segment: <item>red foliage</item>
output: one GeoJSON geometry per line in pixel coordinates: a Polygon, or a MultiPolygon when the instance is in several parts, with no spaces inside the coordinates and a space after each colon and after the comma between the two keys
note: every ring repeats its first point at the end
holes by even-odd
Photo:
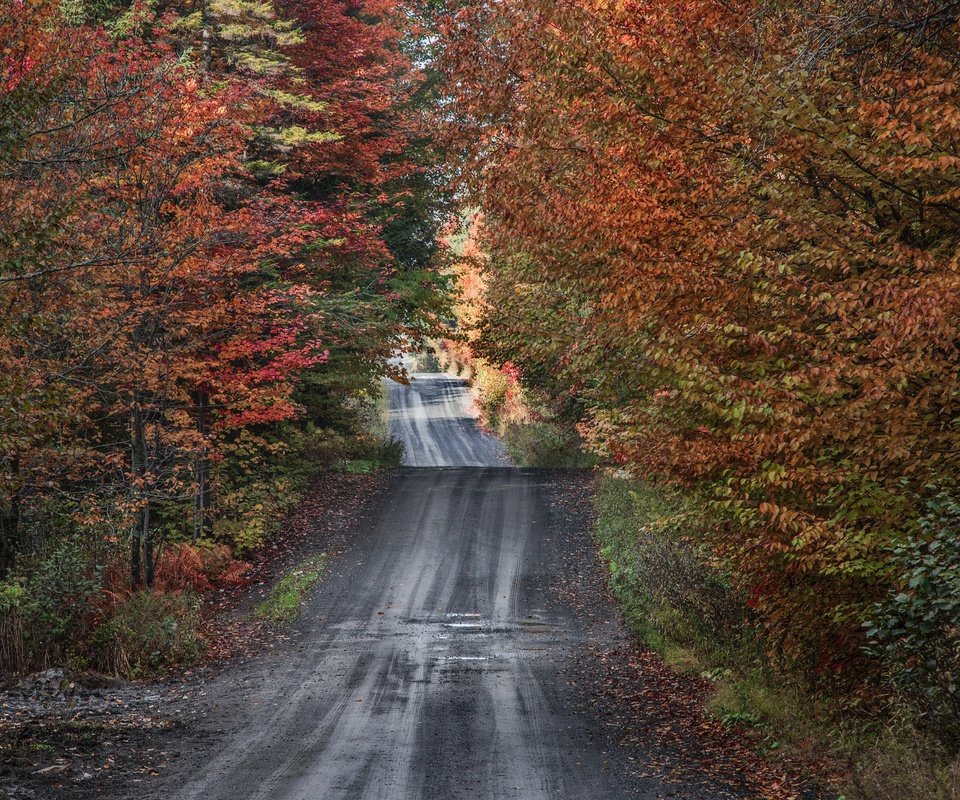
{"type": "Polygon", "coordinates": [[[234,559],[230,546],[223,544],[206,545],[176,544],[165,547],[157,561],[154,589],[163,592],[190,591],[200,592],[209,590],[217,586],[236,586],[244,583],[244,575],[250,568],[250,563],[234,559]]]}
{"type": "MultiPolygon", "coordinates": [[[[197,10],[193,3],[136,4],[112,33],[100,25],[70,23],[56,0],[0,7],[0,100],[4,108],[0,152],[4,180],[0,188],[0,374],[0,442],[0,515],[17,520],[25,504],[67,484],[72,495],[82,497],[79,521],[90,526],[126,514],[134,553],[143,550],[144,578],[150,581],[151,530],[160,500],[187,505],[194,495],[210,500],[210,468],[239,428],[275,425],[303,414],[295,393],[305,374],[323,368],[339,346],[374,374],[405,332],[401,295],[390,284],[395,264],[380,227],[394,202],[386,183],[411,169],[402,157],[412,118],[398,110],[410,90],[410,64],[400,50],[391,1],[290,0],[229,10],[207,9],[217,53],[194,41],[195,26],[177,23],[197,10]],[[250,24],[250,37],[236,36],[235,27],[250,24]]],[[[10,557],[3,549],[16,535],[0,539],[0,574],[10,557]]],[[[132,580],[141,580],[135,554],[132,580]]]]}

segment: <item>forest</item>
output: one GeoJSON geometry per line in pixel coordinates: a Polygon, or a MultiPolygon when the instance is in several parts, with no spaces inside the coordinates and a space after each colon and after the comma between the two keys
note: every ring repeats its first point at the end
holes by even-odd
{"type": "Polygon", "coordinates": [[[270,540],[318,474],[397,467],[403,454],[382,427],[383,379],[407,380],[395,355],[432,347],[443,368],[470,379],[484,426],[502,437],[516,465],[593,470],[596,545],[629,628],[671,665],[715,680],[714,712],[827,770],[849,797],[951,800],[960,795],[960,2],[936,0],[749,0],[422,0],[8,0],[0,13],[0,669],[12,675],[61,665],[136,678],[156,677],[203,658],[203,592],[243,582],[249,556],[270,540]]]}
{"type": "Polygon", "coordinates": [[[305,0],[276,5],[249,0],[123,3],[42,1],[5,3],[0,15],[2,132],[0,136],[0,304],[0,561],[3,635],[0,666],[21,670],[71,660],[108,670],[151,671],[167,657],[161,630],[139,642],[134,632],[143,621],[191,616],[177,590],[238,577],[241,557],[261,543],[316,470],[335,463],[395,461],[389,444],[369,434],[367,422],[390,357],[406,338],[431,333],[443,304],[437,235],[446,202],[420,116],[422,80],[409,65],[419,38],[392,25],[393,6],[305,0]]]}

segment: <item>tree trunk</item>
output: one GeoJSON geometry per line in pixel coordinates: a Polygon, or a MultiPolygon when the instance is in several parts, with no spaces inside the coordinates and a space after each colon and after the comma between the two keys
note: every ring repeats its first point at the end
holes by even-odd
{"type": "Polygon", "coordinates": [[[148,588],[153,586],[155,575],[155,571],[154,550],[151,529],[150,507],[149,502],[144,507],[142,511],[142,524],[141,535],[143,543],[144,555],[145,581],[148,588]]]}
{"type": "MultiPolygon", "coordinates": [[[[195,490],[193,542],[202,537],[206,529],[207,521],[207,513],[211,503],[210,472],[209,452],[205,444],[195,452],[195,490]]],[[[207,406],[207,394],[199,389],[194,395],[197,411],[197,430],[205,439],[207,430],[206,420],[207,406]]]]}
{"type": "Polygon", "coordinates": [[[203,0],[201,7],[201,63],[203,72],[209,72],[212,64],[212,38],[207,0],[203,0]]]}
{"type": "Polygon", "coordinates": [[[9,507],[0,512],[0,579],[6,577],[14,568],[19,547],[20,531],[20,502],[19,493],[15,493],[11,499],[9,507]]]}
{"type": "MultiPolygon", "coordinates": [[[[144,501],[146,469],[146,440],[145,423],[140,395],[137,391],[134,396],[131,418],[131,467],[134,478],[139,484],[135,491],[135,500],[144,501]]],[[[131,534],[130,566],[131,570],[131,586],[135,591],[144,584],[143,561],[144,533],[149,531],[148,506],[145,505],[137,510],[131,534]]]]}

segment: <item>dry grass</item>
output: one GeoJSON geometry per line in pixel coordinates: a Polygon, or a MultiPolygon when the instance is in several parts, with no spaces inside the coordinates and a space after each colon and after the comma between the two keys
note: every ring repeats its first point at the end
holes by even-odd
{"type": "Polygon", "coordinates": [[[960,756],[950,757],[943,748],[917,730],[910,721],[901,720],[888,724],[870,745],[859,750],[854,761],[849,785],[845,787],[847,800],[960,800],[960,756]]]}

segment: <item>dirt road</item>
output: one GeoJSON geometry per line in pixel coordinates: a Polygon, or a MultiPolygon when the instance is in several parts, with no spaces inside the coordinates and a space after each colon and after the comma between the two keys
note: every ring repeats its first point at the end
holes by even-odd
{"type": "Polygon", "coordinates": [[[466,381],[443,374],[413,373],[408,387],[392,381],[388,382],[391,435],[404,444],[404,465],[414,467],[476,466],[508,466],[510,462],[501,442],[497,438],[479,430],[470,408],[466,381]]]}
{"type": "Polygon", "coordinates": [[[294,638],[271,654],[225,670],[205,690],[207,737],[155,786],[158,796],[190,800],[438,800],[495,798],[585,800],[679,797],[701,800],[736,796],[699,776],[666,785],[649,766],[664,757],[654,742],[629,748],[618,744],[618,732],[592,702],[583,670],[591,647],[604,647],[626,635],[604,596],[578,597],[576,585],[596,566],[582,513],[565,490],[564,473],[499,467],[506,460],[499,442],[481,433],[469,416],[462,382],[434,375],[391,390],[394,432],[408,445],[407,467],[398,471],[370,524],[359,529],[349,551],[337,558],[300,619],[294,638]]]}

